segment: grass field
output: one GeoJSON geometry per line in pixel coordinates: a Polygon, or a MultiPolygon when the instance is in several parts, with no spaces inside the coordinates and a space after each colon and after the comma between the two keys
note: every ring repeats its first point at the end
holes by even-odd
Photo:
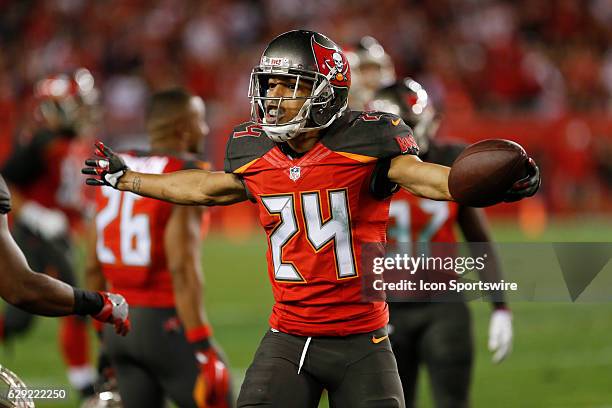
{"type": "MultiPolygon", "coordinates": [[[[583,304],[557,303],[517,303],[512,305],[515,325],[514,352],[508,360],[497,366],[492,364],[485,345],[490,307],[486,304],[478,302],[470,304],[474,313],[476,348],[477,353],[472,392],[473,407],[612,407],[612,303],[583,304]]],[[[241,379],[266,328],[272,297],[265,270],[265,241],[260,235],[244,243],[232,243],[221,236],[211,236],[206,242],[204,248],[208,289],[206,295],[209,315],[214,325],[217,338],[229,356],[234,374],[241,379]]],[[[55,320],[39,318],[32,333],[8,346],[0,346],[0,362],[15,371],[32,387],[68,387],[57,346],[55,320]]],[[[539,240],[546,241],[583,241],[612,242],[612,220],[581,221],[567,223],[557,223],[551,226],[539,240]]],[[[500,241],[521,241],[526,240],[511,222],[495,224],[495,238],[500,241]]],[[[74,393],[67,402],[38,402],[37,407],[73,407],[77,404],[74,393]]],[[[431,407],[426,381],[422,381],[419,406],[431,407]]]]}

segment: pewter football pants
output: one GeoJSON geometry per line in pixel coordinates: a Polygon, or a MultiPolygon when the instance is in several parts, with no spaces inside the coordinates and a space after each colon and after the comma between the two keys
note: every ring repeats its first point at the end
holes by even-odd
{"type": "Polygon", "coordinates": [[[397,361],[405,397],[407,408],[415,406],[417,379],[420,365],[424,364],[427,369],[436,408],[461,408],[469,406],[469,394],[473,357],[472,331],[470,314],[466,304],[461,302],[439,303],[418,303],[390,303],[390,324],[393,328],[390,335],[392,345],[397,361]]]}
{"type": "Polygon", "coordinates": [[[317,408],[323,389],[328,391],[330,407],[335,408],[404,408],[404,400],[396,363],[385,328],[372,332],[342,337],[313,337],[304,351],[308,338],[270,331],[266,333],[246,374],[238,401],[238,407],[317,408]]]}

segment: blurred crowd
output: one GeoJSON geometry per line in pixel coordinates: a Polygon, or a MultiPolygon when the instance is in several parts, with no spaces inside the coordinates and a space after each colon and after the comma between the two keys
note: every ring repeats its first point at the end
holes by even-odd
{"type": "Polygon", "coordinates": [[[411,75],[421,82],[438,108],[449,114],[482,114],[507,117],[529,115],[550,119],[577,112],[609,113],[612,109],[612,0],[377,0],[307,0],[139,0],[105,1],[72,0],[22,1],[0,0],[0,139],[7,140],[27,133],[32,124],[33,86],[38,79],[52,73],[67,72],[82,66],[92,71],[100,91],[104,119],[97,135],[112,142],[129,140],[136,144],[142,139],[144,105],[150,91],[182,84],[206,100],[213,134],[207,144],[215,156],[222,155],[226,137],[232,125],[247,118],[249,106],[246,98],[250,70],[257,62],[266,43],[279,33],[299,27],[321,31],[349,50],[365,35],[375,36],[392,57],[398,76],[411,75]]]}

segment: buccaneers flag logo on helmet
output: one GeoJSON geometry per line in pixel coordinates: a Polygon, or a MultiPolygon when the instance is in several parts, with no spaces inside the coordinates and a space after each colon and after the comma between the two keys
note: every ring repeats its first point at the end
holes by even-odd
{"type": "Polygon", "coordinates": [[[348,62],[341,50],[326,47],[318,43],[313,35],[311,39],[312,48],[316,59],[319,72],[326,76],[333,70],[335,70],[335,75],[330,79],[330,83],[335,86],[344,87],[350,87],[350,70],[348,62]]]}

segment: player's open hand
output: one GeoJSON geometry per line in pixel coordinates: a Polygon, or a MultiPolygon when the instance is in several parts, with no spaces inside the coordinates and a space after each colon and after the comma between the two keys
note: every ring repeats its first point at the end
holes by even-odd
{"type": "Polygon", "coordinates": [[[506,309],[497,309],[492,314],[489,327],[489,335],[488,348],[493,354],[492,361],[497,364],[506,358],[510,354],[512,347],[513,334],[512,317],[511,311],[506,309]]]}
{"type": "Polygon", "coordinates": [[[103,298],[104,304],[101,310],[98,314],[91,316],[95,319],[105,323],[113,324],[115,328],[116,333],[125,336],[128,332],[130,328],[129,313],[129,307],[124,297],[118,294],[106,292],[98,292],[103,298]]]}
{"type": "Polygon", "coordinates": [[[96,186],[107,185],[116,188],[120,178],[124,175],[128,168],[123,159],[108,147],[98,140],[95,144],[95,155],[98,157],[87,159],[85,162],[86,167],[82,169],[82,173],[88,175],[94,175],[99,178],[87,178],[86,184],[96,186]]]}
{"type": "Polygon", "coordinates": [[[526,177],[516,182],[506,194],[504,198],[504,202],[512,202],[520,200],[520,199],[533,196],[539,189],[541,182],[540,172],[539,168],[533,159],[529,158],[527,163],[528,169],[528,173],[526,177]]]}
{"type": "Polygon", "coordinates": [[[200,371],[194,390],[194,398],[198,408],[229,408],[231,396],[229,371],[225,363],[223,362],[214,346],[211,346],[204,350],[200,350],[196,352],[196,357],[199,363],[200,371]]]}

